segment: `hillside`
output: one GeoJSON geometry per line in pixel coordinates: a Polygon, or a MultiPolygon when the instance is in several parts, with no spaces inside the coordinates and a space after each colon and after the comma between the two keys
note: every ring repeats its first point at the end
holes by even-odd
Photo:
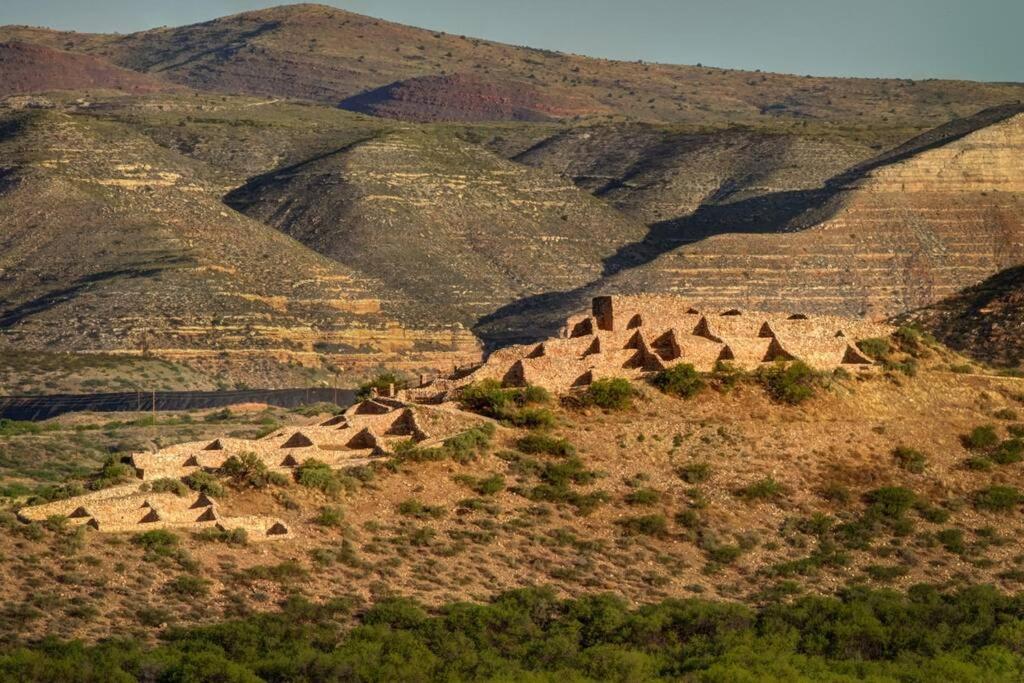
{"type": "Polygon", "coordinates": [[[8,163],[0,187],[4,246],[0,262],[0,324],[4,331],[0,341],[6,348],[144,353],[231,373],[252,383],[274,382],[276,365],[333,363],[335,373],[392,361],[431,364],[431,355],[445,350],[474,356],[475,341],[452,327],[403,328],[398,311],[409,309],[409,303],[378,281],[319,256],[282,234],[223,206],[216,177],[203,167],[116,124],[58,112],[13,113],[3,120],[0,148],[8,163]]]}
{"type": "MultiPolygon", "coordinates": [[[[264,542],[201,530],[120,534],[53,520],[26,523],[7,518],[2,557],[9,572],[3,595],[21,617],[0,622],[2,639],[43,634],[96,640],[96,634],[150,633],[164,625],[194,625],[251,613],[300,594],[320,605],[342,595],[363,607],[397,596],[413,596],[432,606],[458,600],[486,600],[505,590],[548,584],[562,597],[604,591],[637,603],[697,596],[757,605],[860,586],[904,588],[922,582],[949,589],[984,582],[1015,591],[1021,580],[1019,552],[1012,541],[1020,532],[1020,380],[947,372],[958,357],[906,334],[889,340],[892,369],[854,378],[840,374],[815,379],[814,394],[795,406],[772,400],[756,376],[704,375],[708,385],[692,400],[668,396],[639,381],[630,407],[601,409],[570,399],[532,403],[555,423],[530,429],[503,423],[492,436],[460,440],[438,450],[410,449],[330,476],[272,478],[213,471],[218,509],[222,515],[272,515],[288,526],[287,538],[264,542]],[[59,593],[34,591],[52,562],[68,576],[59,593]],[[913,364],[915,377],[899,372],[913,364]]],[[[214,415],[193,420],[169,419],[163,427],[123,420],[96,433],[102,439],[208,440],[217,430],[247,436],[269,419],[269,432],[315,431],[328,416],[214,415]]],[[[58,419],[40,431],[1,435],[11,447],[50,452],[93,418],[81,415],[58,419]]],[[[120,480],[109,465],[88,479],[94,489],[120,480]]]]}
{"type": "Polygon", "coordinates": [[[1014,267],[1001,272],[976,285],[923,309],[901,317],[919,324],[949,346],[968,356],[1000,367],[1017,368],[1024,366],[1024,267],[1014,267]]]}
{"type": "Polygon", "coordinates": [[[302,163],[267,174],[228,194],[225,200],[231,207],[277,228],[324,255],[377,278],[428,308],[435,320],[473,324],[481,316],[513,300],[545,291],[579,286],[600,275],[602,260],[614,254],[620,246],[642,238],[646,226],[622,215],[556,175],[515,164],[442,131],[406,129],[376,136],[302,163]]]}
{"type": "MultiPolygon", "coordinates": [[[[687,66],[612,61],[508,45],[400,25],[324,6],[307,4],[284,6],[235,15],[191,26],[155,29],[123,36],[61,32],[14,26],[0,29],[0,39],[28,41],[99,56],[122,66],[207,91],[303,98],[331,105],[371,92],[374,106],[392,115],[421,120],[474,120],[482,115],[519,118],[523,109],[517,106],[493,107],[493,93],[515,93],[510,99],[540,98],[545,115],[568,116],[618,115],[644,120],[668,122],[751,124],[774,117],[800,122],[824,122],[837,128],[866,125],[901,126],[920,131],[981,108],[1023,99],[1024,86],[929,80],[815,78],[687,66]]],[[[367,96],[354,101],[362,108],[367,96]]]]}
{"type": "Polygon", "coordinates": [[[184,89],[154,77],[118,67],[94,56],[67,52],[36,44],[11,42],[0,44],[0,97],[19,94],[37,93],[58,90],[117,90],[132,93],[149,93],[184,89]]]}
{"type": "Polygon", "coordinates": [[[898,154],[862,164],[814,189],[781,191],[732,202],[704,204],[690,216],[654,224],[644,241],[628,246],[606,263],[606,275],[581,288],[554,292],[521,301],[482,321],[476,331],[494,342],[525,337],[541,326],[550,331],[560,318],[583,307],[596,292],[676,292],[706,306],[725,307],[738,305],[765,310],[795,310],[884,318],[937,301],[1024,259],[1024,115],[1011,108],[995,119],[984,115],[952,135],[927,135],[898,154]]]}

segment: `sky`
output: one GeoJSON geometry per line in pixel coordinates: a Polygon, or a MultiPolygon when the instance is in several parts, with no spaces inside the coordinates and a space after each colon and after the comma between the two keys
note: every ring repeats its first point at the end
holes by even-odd
{"type": "MultiPolygon", "coordinates": [[[[322,4],[420,27],[517,44],[617,59],[705,65],[813,75],[967,79],[991,81],[1024,81],[1024,0],[332,0],[324,0],[322,4]]],[[[235,0],[0,0],[0,24],[29,24],[69,30],[124,33],[156,27],[189,24],[252,9],[287,3],[235,0]]]]}

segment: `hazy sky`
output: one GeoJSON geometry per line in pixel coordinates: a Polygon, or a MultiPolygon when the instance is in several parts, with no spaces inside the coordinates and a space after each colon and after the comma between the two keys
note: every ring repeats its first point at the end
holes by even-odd
{"type": "MultiPolygon", "coordinates": [[[[518,44],[604,57],[767,70],[800,74],[964,78],[995,81],[1024,81],[1024,0],[422,0],[325,0],[324,4],[417,26],[518,44]]],[[[0,24],[18,23],[84,31],[129,32],[157,26],[193,23],[250,9],[284,3],[253,0],[0,0],[0,24]]]]}

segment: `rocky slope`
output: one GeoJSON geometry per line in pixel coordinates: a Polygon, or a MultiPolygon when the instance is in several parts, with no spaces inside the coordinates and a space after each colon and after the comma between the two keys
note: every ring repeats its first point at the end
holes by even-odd
{"type": "Polygon", "coordinates": [[[646,240],[628,247],[608,263],[610,274],[582,288],[524,300],[486,320],[477,331],[495,339],[515,338],[515,331],[553,325],[558,315],[582,308],[596,291],[673,292],[710,306],[836,313],[880,319],[935,302],[1024,259],[1024,115],[1008,110],[995,124],[986,116],[952,136],[929,136],[901,152],[837,177],[819,189],[778,192],[722,205],[704,205],[689,217],[654,225],[646,240]]]}
{"type": "Polygon", "coordinates": [[[114,123],[54,112],[11,114],[3,120],[0,148],[6,163],[0,184],[3,248],[0,257],[0,343],[10,348],[141,353],[208,366],[231,366],[239,377],[249,373],[257,382],[274,363],[332,361],[341,371],[388,362],[433,366],[434,355],[453,351],[464,358],[475,356],[475,340],[456,328],[437,325],[412,330],[398,321],[412,319],[415,306],[382,282],[313,253],[285,235],[228,209],[221,202],[216,178],[201,165],[162,148],[114,123]]]}
{"type": "Polygon", "coordinates": [[[982,282],[926,308],[901,317],[901,320],[911,320],[928,330],[944,343],[966,355],[1001,367],[1016,368],[1024,367],[1024,267],[1018,266],[1001,272],[982,282]]]}
{"type": "Polygon", "coordinates": [[[147,93],[185,89],[155,77],[118,67],[94,56],[67,52],[36,44],[17,42],[0,43],[0,97],[19,94],[36,93],[58,90],[85,90],[89,89],[118,90],[133,93],[147,93]]]}
{"type": "Polygon", "coordinates": [[[202,90],[304,98],[331,104],[402,81],[421,78],[379,94],[382,104],[400,114],[407,103],[388,94],[416,90],[415,118],[466,120],[479,114],[481,85],[505,93],[529,82],[559,115],[608,112],[652,121],[754,123],[773,116],[794,121],[823,121],[843,127],[871,124],[908,126],[920,130],[985,107],[1024,98],[1024,86],[930,80],[921,82],[893,79],[835,79],[605,60],[513,46],[400,25],[320,5],[300,4],[248,12],[191,26],[155,29],[123,36],[69,33],[22,27],[0,28],[0,40],[19,39],[101,56],[121,66],[154,74],[202,90]],[[461,82],[468,76],[473,86],[452,89],[452,74],[461,82]]]}
{"type": "Polygon", "coordinates": [[[472,324],[481,316],[513,300],[557,288],[576,287],[600,275],[603,261],[623,245],[641,238],[647,229],[640,223],[629,219],[557,176],[510,162],[442,131],[408,130],[392,131],[266,175],[229,194],[225,201],[236,209],[276,227],[326,256],[374,276],[430,308],[433,319],[472,324]]]}

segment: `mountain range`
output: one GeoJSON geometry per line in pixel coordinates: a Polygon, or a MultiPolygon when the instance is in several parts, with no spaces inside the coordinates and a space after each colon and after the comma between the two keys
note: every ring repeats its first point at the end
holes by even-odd
{"type": "MultiPolygon", "coordinates": [[[[242,383],[278,384],[289,366],[316,366],[351,377],[384,365],[412,371],[450,369],[506,342],[540,338],[597,292],[681,293],[700,305],[834,313],[883,319],[914,314],[959,349],[994,364],[1020,365],[1020,353],[994,351],[972,334],[941,332],[954,302],[1024,259],[1024,84],[825,78],[595,59],[421,30],[317,5],[289,5],[187,26],[128,34],[83,34],[13,25],[0,30],[0,348],[157,356],[242,383]]],[[[990,338],[1001,349],[1014,334],[990,338]]]]}

